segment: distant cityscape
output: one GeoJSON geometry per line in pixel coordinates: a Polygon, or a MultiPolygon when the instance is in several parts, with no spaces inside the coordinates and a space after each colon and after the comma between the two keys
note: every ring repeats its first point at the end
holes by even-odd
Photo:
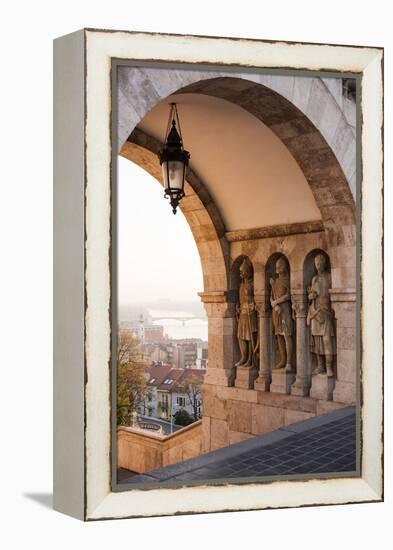
{"type": "Polygon", "coordinates": [[[138,405],[137,412],[140,417],[165,421],[173,424],[174,420],[182,418],[176,413],[185,411],[189,418],[189,423],[201,418],[203,411],[203,406],[200,388],[208,365],[208,343],[205,339],[191,336],[183,338],[170,337],[167,333],[168,326],[165,322],[183,327],[188,324],[187,333],[200,332],[202,327],[207,329],[203,308],[187,307],[188,304],[181,304],[181,310],[170,303],[171,309],[163,308],[161,302],[155,309],[143,307],[120,308],[119,330],[130,332],[138,341],[141,354],[148,367],[145,374],[146,378],[147,389],[144,401],[138,405]]]}

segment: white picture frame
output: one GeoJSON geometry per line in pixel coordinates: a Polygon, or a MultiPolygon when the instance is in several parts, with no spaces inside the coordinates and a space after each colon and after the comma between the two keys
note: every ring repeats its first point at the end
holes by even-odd
{"type": "Polygon", "coordinates": [[[85,29],[55,40],[54,88],[55,218],[55,349],[54,378],[54,508],[82,520],[90,520],[208,512],[379,501],[383,499],[383,258],[382,253],[383,221],[383,49],[369,47],[310,44],[85,29]],[[206,63],[272,69],[344,72],[361,74],[361,209],[361,387],[361,475],[357,478],[340,478],[305,481],[277,481],[261,484],[167,488],[113,492],[111,486],[111,380],[110,376],[111,344],[110,302],[111,296],[110,263],[111,231],[111,73],[112,61],[127,59],[141,62],[206,63]]]}

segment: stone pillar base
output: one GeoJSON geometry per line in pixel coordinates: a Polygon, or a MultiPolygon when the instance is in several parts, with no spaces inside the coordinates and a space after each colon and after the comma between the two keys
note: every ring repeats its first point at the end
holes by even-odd
{"type": "Polygon", "coordinates": [[[248,389],[254,389],[254,382],[258,376],[258,372],[257,368],[253,367],[236,367],[236,372],[235,387],[239,388],[248,389]]]}
{"type": "Polygon", "coordinates": [[[256,380],[254,384],[254,389],[257,390],[264,392],[269,392],[270,390],[270,383],[271,385],[270,375],[266,376],[262,374],[263,375],[260,374],[258,378],[256,380]]]}
{"type": "Polygon", "coordinates": [[[335,386],[336,380],[332,377],[328,377],[324,374],[318,374],[312,376],[311,388],[310,393],[310,397],[317,399],[331,401],[333,400],[333,391],[335,386]]]}
{"type": "Polygon", "coordinates": [[[291,392],[291,386],[295,380],[295,374],[291,373],[286,373],[284,368],[282,369],[272,370],[272,382],[270,386],[270,393],[288,394],[288,396],[291,392]]]}
{"type": "Polygon", "coordinates": [[[333,400],[340,403],[351,404],[355,403],[356,393],[356,388],[354,382],[346,382],[337,380],[333,393],[333,400]]]}
{"type": "Polygon", "coordinates": [[[291,387],[291,395],[299,396],[304,397],[308,397],[310,394],[310,388],[307,380],[304,381],[300,380],[296,380],[294,384],[291,387]]]}

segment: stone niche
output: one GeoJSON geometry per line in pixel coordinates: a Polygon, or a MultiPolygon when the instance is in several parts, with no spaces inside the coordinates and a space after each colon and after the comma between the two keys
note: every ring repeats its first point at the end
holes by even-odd
{"type": "MultiPolygon", "coordinates": [[[[219,307],[206,302],[214,298],[205,296],[204,300],[209,320],[209,335],[214,330],[214,342],[220,341],[220,361],[210,361],[210,357],[214,350],[209,343],[209,367],[203,387],[204,415],[202,422],[203,453],[271,431],[286,425],[346,406],[356,401],[356,351],[355,337],[356,315],[356,294],[354,288],[335,288],[331,281],[334,268],[340,269],[340,263],[332,263],[338,258],[329,254],[325,231],[321,229],[282,236],[264,234],[261,238],[246,238],[247,232],[242,231],[240,235],[231,234],[230,247],[230,289],[214,299],[219,301],[219,307]],[[240,355],[238,336],[238,311],[240,280],[240,265],[246,260],[252,267],[251,301],[255,304],[258,320],[257,343],[255,357],[257,361],[247,367],[237,366],[240,355]],[[323,256],[323,282],[329,281],[329,287],[322,297],[322,314],[329,313],[330,329],[334,330],[332,362],[333,376],[329,376],[324,372],[313,374],[318,366],[315,344],[311,331],[312,317],[321,305],[311,292],[312,285],[318,290],[316,259],[323,256]],[[273,308],[281,295],[284,304],[286,329],[282,329],[273,317],[273,308]],[[291,346],[287,345],[285,333],[292,338],[291,346]],[[210,318],[209,311],[219,316],[210,318]],[[214,369],[210,375],[210,364],[214,369]]],[[[327,363],[324,355],[322,365],[326,368],[327,363]]],[[[320,337],[319,345],[325,341],[320,337]]]]}

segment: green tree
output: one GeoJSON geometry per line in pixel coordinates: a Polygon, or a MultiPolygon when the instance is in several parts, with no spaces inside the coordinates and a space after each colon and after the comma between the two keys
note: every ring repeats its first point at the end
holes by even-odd
{"type": "Polygon", "coordinates": [[[146,379],[145,374],[148,364],[144,361],[136,338],[128,330],[120,330],[118,334],[118,350],[117,373],[117,425],[130,425],[131,415],[144,400],[146,393],[146,379]]]}
{"type": "Polygon", "coordinates": [[[193,423],[195,421],[193,417],[184,409],[180,409],[173,415],[174,421],[174,423],[180,426],[186,426],[193,423]]]}

